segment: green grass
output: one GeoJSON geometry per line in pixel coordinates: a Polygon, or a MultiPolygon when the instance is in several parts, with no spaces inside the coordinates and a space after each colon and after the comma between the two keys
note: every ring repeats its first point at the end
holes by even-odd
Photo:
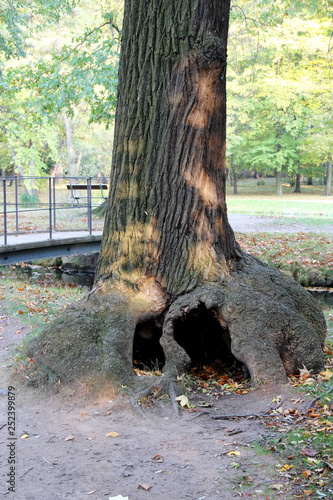
{"type": "MultiPolygon", "coordinates": [[[[31,327],[31,334],[27,335],[22,343],[18,344],[11,353],[8,365],[12,374],[20,381],[24,381],[28,384],[42,386],[50,385],[55,387],[58,380],[46,366],[37,366],[32,358],[27,357],[25,350],[26,343],[41,332],[46,324],[73,302],[83,297],[87,290],[83,287],[56,280],[54,275],[50,273],[40,273],[37,278],[29,277],[23,272],[17,272],[16,268],[9,266],[0,268],[0,302],[1,314],[9,316],[31,327]]],[[[38,266],[33,266],[33,271],[38,271],[38,266]]]]}
{"type": "Polygon", "coordinates": [[[327,235],[290,233],[278,233],[274,234],[258,233],[236,233],[236,237],[241,246],[246,252],[254,255],[265,262],[286,272],[295,278],[304,286],[327,286],[328,281],[333,279],[333,238],[327,235]]]}
{"type": "Polygon", "coordinates": [[[44,324],[52,319],[69,305],[83,296],[87,291],[83,288],[72,284],[67,284],[61,281],[57,281],[52,274],[43,274],[39,278],[27,280],[27,277],[22,274],[14,272],[14,268],[10,266],[0,268],[0,305],[2,313],[19,318],[25,324],[34,326],[44,324]]]}
{"type": "Polygon", "coordinates": [[[318,221],[324,219],[333,219],[333,197],[323,197],[324,187],[317,185],[313,186],[301,185],[302,194],[293,193],[293,189],[284,184],[284,195],[280,197],[275,196],[275,179],[264,179],[265,185],[258,185],[258,179],[244,179],[239,181],[238,186],[238,194],[233,196],[231,187],[227,185],[227,204],[229,213],[242,213],[250,215],[255,215],[283,217],[313,218],[318,221]]]}
{"type": "Polygon", "coordinates": [[[227,199],[227,205],[229,213],[241,213],[251,215],[257,215],[281,217],[315,218],[318,219],[333,219],[333,199],[328,201],[315,196],[303,196],[298,201],[285,197],[276,199],[272,197],[253,197],[249,198],[245,197],[229,197],[227,199]]]}

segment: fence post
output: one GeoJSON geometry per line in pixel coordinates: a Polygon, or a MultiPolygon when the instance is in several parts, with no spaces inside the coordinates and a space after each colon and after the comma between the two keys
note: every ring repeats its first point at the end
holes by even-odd
{"type": "Polygon", "coordinates": [[[92,209],[91,202],[92,204],[91,187],[91,178],[90,176],[87,180],[87,188],[88,214],[88,227],[89,233],[91,236],[92,232],[92,209]]]}
{"type": "Polygon", "coordinates": [[[52,180],[53,179],[49,178],[49,234],[51,240],[52,238],[52,180]]]}
{"type": "Polygon", "coordinates": [[[6,181],[4,178],[3,183],[3,191],[4,209],[4,244],[7,245],[7,216],[6,197],[6,181]]]}
{"type": "Polygon", "coordinates": [[[55,183],[56,179],[57,178],[53,177],[53,227],[55,231],[56,229],[56,196],[55,183]]]}
{"type": "Polygon", "coordinates": [[[17,176],[15,176],[15,202],[16,220],[16,232],[18,232],[18,183],[17,176]]]}

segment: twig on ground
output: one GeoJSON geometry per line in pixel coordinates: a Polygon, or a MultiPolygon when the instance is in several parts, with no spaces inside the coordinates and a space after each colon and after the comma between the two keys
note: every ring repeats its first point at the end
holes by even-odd
{"type": "MultiPolygon", "coordinates": [[[[322,395],[321,395],[319,396],[318,396],[312,400],[307,408],[308,411],[316,401],[319,400],[322,395]]],[[[325,394],[330,394],[333,390],[333,386],[329,391],[325,391],[325,394]]]]}
{"type": "Polygon", "coordinates": [[[201,415],[210,414],[210,412],[206,411],[200,411],[202,412],[198,412],[195,416],[190,419],[193,420],[201,416],[201,415]]]}
{"type": "Polygon", "coordinates": [[[246,495],[249,495],[251,491],[252,491],[257,488],[265,484],[274,483],[278,482],[277,481],[276,479],[274,480],[270,480],[262,482],[256,485],[249,490],[247,491],[246,495]]]}
{"type": "Polygon", "coordinates": [[[26,471],[20,476],[19,477],[20,480],[22,478],[32,470],[33,470],[33,467],[32,467],[26,471]]]}
{"type": "Polygon", "coordinates": [[[226,419],[226,420],[230,419],[249,418],[257,418],[267,416],[273,416],[266,412],[265,413],[259,414],[255,414],[237,415],[224,415],[214,416],[210,417],[213,418],[215,420],[221,420],[226,419]]]}
{"type": "Polygon", "coordinates": [[[258,418],[268,416],[270,417],[277,416],[276,414],[272,414],[269,412],[274,411],[276,411],[282,404],[284,400],[284,398],[282,398],[279,404],[274,408],[270,409],[270,410],[263,413],[256,414],[238,415],[228,415],[212,416],[213,419],[218,420],[227,419],[248,418],[258,418]]]}
{"type": "Polygon", "coordinates": [[[229,433],[227,431],[227,435],[229,436],[232,436],[243,432],[243,430],[236,430],[238,431],[234,431],[229,433]]]}
{"type": "Polygon", "coordinates": [[[51,463],[44,457],[41,457],[51,466],[57,468],[62,472],[62,475],[65,475],[65,473],[62,468],[57,465],[55,465],[51,463]]]}

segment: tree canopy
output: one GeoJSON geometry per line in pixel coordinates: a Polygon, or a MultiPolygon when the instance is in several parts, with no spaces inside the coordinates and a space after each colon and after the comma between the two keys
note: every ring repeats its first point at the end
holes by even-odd
{"type": "MultiPolygon", "coordinates": [[[[332,129],[333,102],[331,89],[332,39],[332,2],[312,0],[308,2],[284,0],[255,0],[250,3],[244,0],[235,0],[231,5],[231,20],[228,53],[227,85],[228,105],[227,154],[229,163],[232,156],[234,170],[240,173],[245,169],[253,169],[266,175],[281,172],[293,176],[298,171],[312,177],[324,177],[327,163],[333,148],[332,129]]],[[[20,116],[27,115],[49,135],[49,144],[58,140],[58,156],[49,151],[52,161],[66,163],[65,132],[62,116],[67,114],[72,120],[77,161],[86,172],[91,158],[90,152],[81,151],[80,137],[84,128],[95,130],[98,136],[102,131],[95,124],[112,128],[116,103],[117,79],[123,9],[123,0],[76,1],[66,0],[33,1],[28,7],[21,2],[6,2],[0,18],[0,58],[3,77],[0,81],[3,122],[1,140],[2,166],[9,168],[13,164],[10,149],[15,141],[18,148],[20,116]]],[[[23,154],[27,144],[28,136],[19,143],[23,154]]],[[[26,123],[22,124],[24,131],[30,130],[26,123]]],[[[90,150],[97,149],[93,140],[90,150]]],[[[40,151],[39,158],[46,158],[40,151]]]]}

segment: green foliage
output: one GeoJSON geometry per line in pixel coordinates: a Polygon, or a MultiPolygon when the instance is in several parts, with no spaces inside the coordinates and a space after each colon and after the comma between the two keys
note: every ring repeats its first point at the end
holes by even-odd
{"type": "Polygon", "coordinates": [[[305,5],[300,2],[258,0],[254,3],[239,2],[232,9],[232,20],[230,32],[228,79],[228,154],[233,160],[238,172],[245,168],[271,174],[281,170],[293,174],[300,167],[305,174],[323,173],[323,163],[333,148],[332,135],[328,132],[332,127],[332,115],[333,103],[331,91],[330,57],[332,29],[330,18],[332,7],[329,3],[310,2],[305,5]]]}
{"type": "MultiPolygon", "coordinates": [[[[27,9],[23,2],[4,0],[4,7],[0,14],[0,51],[3,59],[18,58],[3,65],[3,77],[0,81],[2,126],[0,134],[0,155],[5,169],[10,170],[13,164],[13,150],[25,174],[31,173],[31,165],[36,175],[49,171],[51,164],[62,162],[66,169],[67,160],[63,124],[59,117],[65,113],[72,118],[76,161],[85,176],[107,171],[110,160],[112,141],[111,134],[102,139],[101,130],[95,124],[112,127],[116,102],[118,65],[124,0],[100,0],[96,4],[89,0],[33,0],[27,9]],[[29,34],[29,44],[24,43],[29,34]]],[[[302,174],[323,177],[328,154],[333,150],[332,122],[333,118],[333,102],[331,90],[332,22],[333,4],[328,0],[311,0],[305,3],[300,0],[255,0],[251,2],[240,0],[232,4],[229,42],[228,85],[228,128],[227,133],[228,163],[232,154],[238,177],[243,169],[253,169],[266,174],[274,174],[279,171],[293,175],[300,169],[302,174]]]]}
{"type": "Polygon", "coordinates": [[[36,194],[29,194],[28,192],[24,192],[20,198],[20,203],[26,206],[27,207],[34,207],[40,203],[40,199],[38,195],[36,194]]]}
{"type": "Polygon", "coordinates": [[[62,13],[71,11],[75,4],[75,0],[35,0],[29,1],[28,7],[25,1],[17,0],[2,0],[0,12],[0,62],[1,56],[7,59],[14,57],[20,57],[24,56],[28,47],[26,40],[36,26],[42,17],[44,28],[46,23],[58,21],[62,13]]]}
{"type": "MultiPolygon", "coordinates": [[[[89,122],[103,123],[108,127],[113,119],[116,101],[117,79],[120,42],[120,31],[117,24],[121,19],[121,10],[117,1],[109,2],[106,7],[101,0],[100,5],[94,6],[90,2],[88,11],[93,19],[85,17],[84,5],[71,14],[76,17],[78,22],[73,32],[71,15],[63,19],[61,29],[63,33],[60,39],[56,30],[48,36],[49,47],[43,45],[41,54],[36,53],[24,64],[15,65],[6,69],[5,76],[6,85],[12,94],[16,94],[24,90],[28,94],[31,107],[41,115],[50,116],[65,111],[69,116],[73,117],[78,106],[83,103],[88,106],[90,116],[89,122]],[[106,10],[111,7],[112,11],[106,10]]],[[[35,42],[40,43],[37,36],[35,42]]]]}

